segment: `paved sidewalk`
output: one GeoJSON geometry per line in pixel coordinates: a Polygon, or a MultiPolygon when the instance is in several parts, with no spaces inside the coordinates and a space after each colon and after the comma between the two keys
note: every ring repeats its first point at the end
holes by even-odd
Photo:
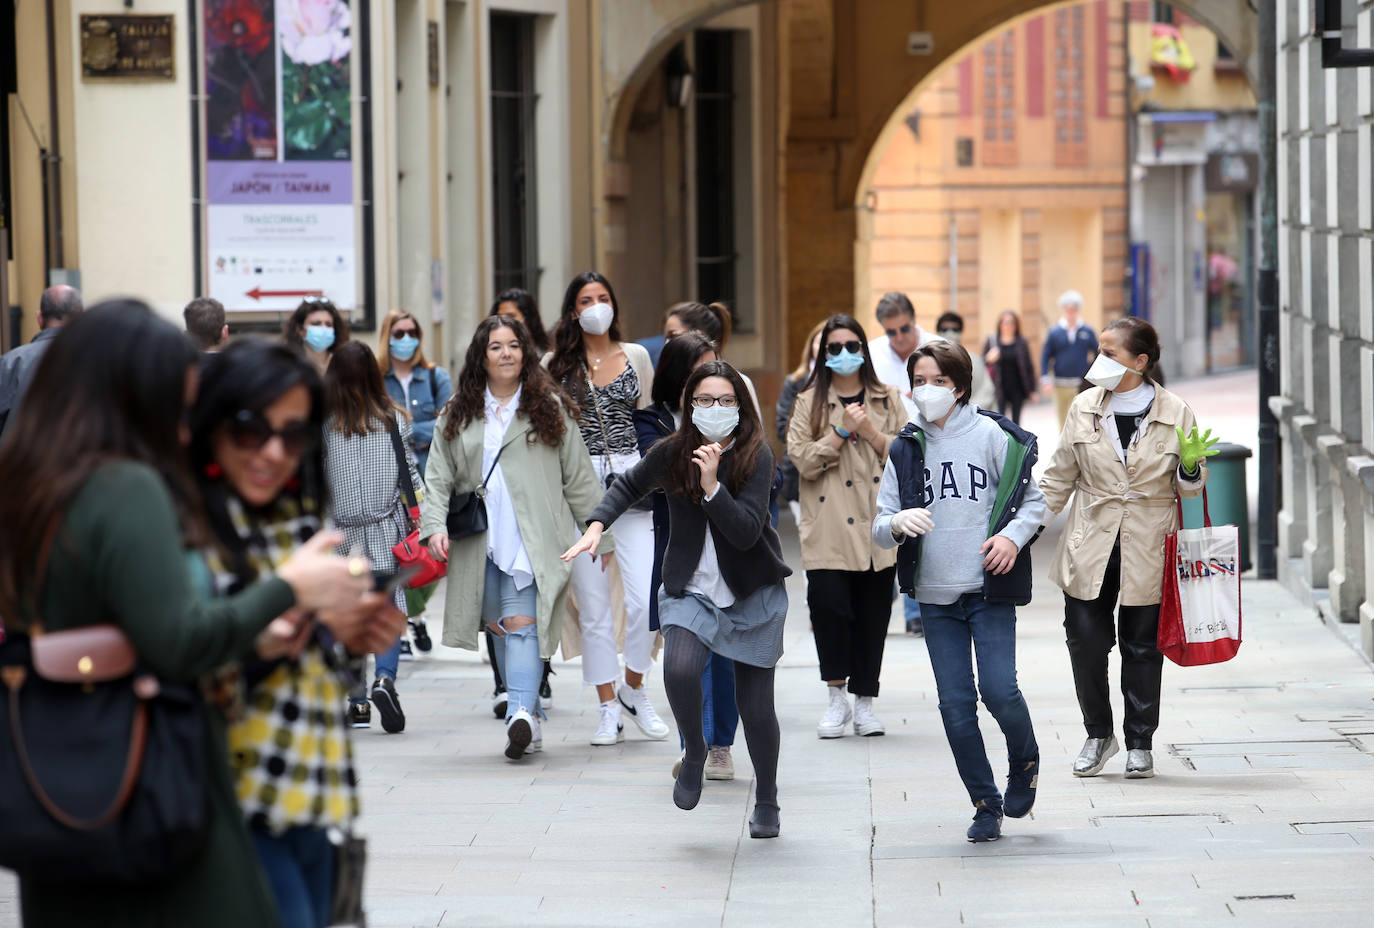
{"type": "MultiPolygon", "coordinates": [[[[544,753],[515,766],[503,760],[503,729],[489,711],[490,670],[473,654],[442,649],[403,667],[399,688],[410,723],[406,734],[358,733],[366,831],[371,842],[367,897],[372,926],[920,926],[993,925],[1146,928],[1226,926],[1365,926],[1374,923],[1374,757],[1374,676],[1359,655],[1275,583],[1246,582],[1245,643],[1235,661],[1214,667],[1166,668],[1155,780],[1125,781],[1119,754],[1101,777],[1079,781],[1068,770],[1083,738],[1061,626],[1063,598],[1044,578],[1054,533],[1036,545],[1037,599],[1020,613],[1020,669],[1043,757],[1039,799],[1031,818],[1006,821],[1003,841],[974,847],[963,838],[971,815],[944,738],[924,642],[902,635],[900,609],[894,610],[878,709],[888,736],[818,741],[814,726],[825,706],[799,577],[795,577],[777,698],[783,737],[780,782],[782,838],[770,842],[749,840],[750,766],[742,735],[735,749],[736,781],[707,784],[700,807],[688,814],[669,799],[677,742],[650,743],[632,729],[621,746],[594,749],[586,743],[596,724],[595,697],[581,687],[578,663],[558,663],[544,753]]],[[[12,883],[0,883],[0,926],[16,925],[12,883]]],[[[659,710],[671,722],[658,674],[648,684],[659,710]]],[[[995,759],[1004,742],[986,717],[983,731],[995,759]]],[[[1043,434],[1052,411],[1040,406],[1028,423],[1043,434]]],[[[796,564],[795,532],[786,531],[790,559],[796,564]]]]}

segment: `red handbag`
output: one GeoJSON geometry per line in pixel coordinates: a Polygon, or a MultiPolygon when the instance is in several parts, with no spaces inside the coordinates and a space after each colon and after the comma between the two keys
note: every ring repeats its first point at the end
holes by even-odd
{"type": "MultiPolygon", "coordinates": [[[[421,543],[418,527],[414,527],[408,536],[392,548],[400,569],[415,568],[416,572],[409,578],[406,585],[411,588],[418,588],[428,586],[444,576],[447,569],[447,564],[435,560],[427,546],[421,543]]],[[[419,507],[409,507],[408,512],[413,526],[417,526],[419,521],[419,507]]]]}
{"type": "Polygon", "coordinates": [[[436,561],[427,547],[421,543],[419,529],[420,511],[407,460],[395,421],[390,421],[388,427],[396,456],[403,504],[406,508],[411,532],[391,549],[398,562],[398,569],[403,570],[410,568],[415,570],[405,584],[411,588],[421,588],[429,585],[446,575],[447,563],[436,561]]]}

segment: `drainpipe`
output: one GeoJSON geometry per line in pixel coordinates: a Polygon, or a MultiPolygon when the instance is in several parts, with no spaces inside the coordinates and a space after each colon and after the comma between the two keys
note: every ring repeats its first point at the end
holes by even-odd
{"type": "Polygon", "coordinates": [[[958,282],[957,277],[959,267],[957,217],[951,212],[948,229],[949,249],[949,302],[948,311],[958,313],[958,282]]]}
{"type": "Polygon", "coordinates": [[[49,120],[49,144],[44,166],[44,176],[52,175],[48,183],[50,202],[44,205],[51,210],[49,232],[51,240],[49,265],[45,270],[65,267],[60,163],[61,164],[55,17],[55,0],[46,0],[45,9],[46,23],[49,120]]]}
{"type": "Polygon", "coordinates": [[[1277,21],[1276,4],[1260,2],[1259,7],[1258,117],[1260,178],[1259,197],[1260,227],[1260,265],[1258,273],[1259,471],[1256,571],[1260,579],[1271,579],[1276,576],[1277,518],[1279,506],[1277,469],[1279,448],[1278,423],[1270,408],[1270,398],[1280,395],[1280,355],[1277,256],[1278,232],[1277,201],[1277,130],[1276,119],[1277,21]]]}

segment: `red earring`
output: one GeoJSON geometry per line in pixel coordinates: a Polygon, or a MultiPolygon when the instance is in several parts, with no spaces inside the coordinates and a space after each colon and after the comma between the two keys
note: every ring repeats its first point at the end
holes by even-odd
{"type": "Polygon", "coordinates": [[[204,473],[207,478],[214,480],[220,479],[223,475],[223,471],[221,467],[218,463],[212,462],[205,466],[204,473]]]}

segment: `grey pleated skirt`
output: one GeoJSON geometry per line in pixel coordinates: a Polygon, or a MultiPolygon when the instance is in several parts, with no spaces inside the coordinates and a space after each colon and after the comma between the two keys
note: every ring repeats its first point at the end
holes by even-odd
{"type": "Polygon", "coordinates": [[[661,628],[676,626],[689,630],[714,653],[751,666],[770,668],[776,665],[783,652],[783,637],[788,601],[785,585],[781,582],[759,589],[723,610],[702,595],[690,592],[681,597],[670,596],[665,589],[660,589],[658,602],[661,628]]]}

